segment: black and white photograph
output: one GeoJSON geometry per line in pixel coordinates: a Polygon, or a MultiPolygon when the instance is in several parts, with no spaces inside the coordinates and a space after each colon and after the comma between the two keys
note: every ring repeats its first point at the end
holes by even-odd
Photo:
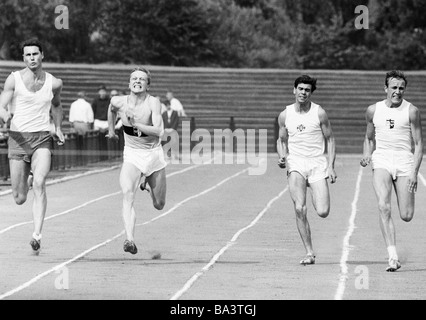
{"type": "Polygon", "coordinates": [[[146,301],[141,307],[165,318],[270,318],[269,313],[279,315],[285,301],[426,300],[426,174],[424,136],[426,121],[426,1],[415,0],[73,0],[0,0],[0,300],[92,300],[146,301]]]}

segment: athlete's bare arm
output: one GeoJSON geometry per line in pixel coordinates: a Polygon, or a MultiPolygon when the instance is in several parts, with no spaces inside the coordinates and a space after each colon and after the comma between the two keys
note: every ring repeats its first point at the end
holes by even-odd
{"type": "Polygon", "coordinates": [[[136,123],[133,118],[129,119],[132,126],[136,128],[145,134],[151,136],[155,136],[162,137],[164,133],[164,126],[162,117],[161,112],[161,104],[158,98],[151,97],[149,103],[151,111],[152,121],[152,126],[136,123]]]}
{"type": "Polygon", "coordinates": [[[63,86],[63,83],[61,79],[58,79],[54,77],[53,78],[52,88],[54,96],[52,100],[52,116],[56,131],[56,135],[58,136],[59,140],[62,144],[65,140],[64,136],[62,132],[63,110],[61,99],[61,94],[63,86]]]}
{"type": "Polygon", "coordinates": [[[278,118],[279,134],[279,136],[277,142],[277,151],[279,158],[278,164],[281,168],[285,168],[286,166],[286,158],[288,154],[288,133],[287,129],[285,125],[286,117],[286,110],[282,112],[278,118]]]}
{"type": "Polygon", "coordinates": [[[410,108],[409,113],[411,128],[412,135],[415,149],[414,150],[414,165],[410,179],[408,183],[408,187],[410,192],[417,192],[417,178],[419,171],[423,158],[423,141],[422,134],[421,119],[419,109],[411,104],[410,108]]]}
{"type": "Polygon", "coordinates": [[[10,116],[8,111],[7,109],[9,104],[12,100],[14,94],[15,86],[15,82],[13,74],[9,75],[5,82],[4,89],[0,96],[0,117],[4,122],[8,121],[10,116]]]}
{"type": "Polygon", "coordinates": [[[328,169],[331,184],[336,182],[337,176],[334,168],[335,164],[336,155],[335,146],[335,140],[334,135],[332,131],[331,125],[327,114],[323,108],[319,106],[319,114],[318,112],[322,132],[327,142],[327,148],[329,168],[328,169]]]}
{"type": "Polygon", "coordinates": [[[366,119],[367,125],[365,138],[363,148],[363,157],[360,162],[361,166],[365,167],[369,165],[371,162],[372,154],[374,150],[375,146],[374,137],[375,139],[375,130],[373,122],[373,120],[376,108],[376,105],[372,105],[370,106],[369,106],[366,112],[366,119]]]}
{"type": "Polygon", "coordinates": [[[123,106],[123,100],[127,98],[126,97],[122,97],[116,96],[118,97],[112,97],[110,103],[108,111],[108,129],[109,127],[108,134],[105,136],[110,139],[118,139],[118,137],[115,132],[115,125],[117,118],[117,113],[123,106]]]}

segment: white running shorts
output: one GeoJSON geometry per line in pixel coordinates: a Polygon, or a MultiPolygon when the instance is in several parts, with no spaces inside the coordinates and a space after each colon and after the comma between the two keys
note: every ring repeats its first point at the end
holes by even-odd
{"type": "Polygon", "coordinates": [[[153,173],[161,170],[167,166],[167,164],[164,158],[163,150],[161,146],[151,149],[137,149],[124,146],[123,160],[125,163],[129,163],[133,165],[137,168],[147,177],[148,177],[153,173]]]}
{"type": "Polygon", "coordinates": [[[404,177],[410,175],[413,169],[414,161],[414,156],[411,152],[403,151],[396,151],[378,150],[374,150],[372,157],[372,166],[373,170],[378,169],[383,169],[389,172],[389,173],[395,181],[398,176],[404,177]]]}
{"type": "Polygon", "coordinates": [[[328,179],[328,161],[326,156],[322,156],[310,158],[301,157],[289,155],[287,159],[288,170],[288,174],[293,172],[297,172],[303,176],[309,183],[314,183],[324,179],[328,179]]]}

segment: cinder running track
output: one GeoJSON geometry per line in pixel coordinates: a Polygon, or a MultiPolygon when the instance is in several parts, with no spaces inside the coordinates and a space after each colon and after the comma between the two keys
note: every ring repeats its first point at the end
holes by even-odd
{"type": "Polygon", "coordinates": [[[408,299],[426,299],[426,244],[425,185],[426,166],[421,167],[415,217],[411,224],[403,223],[398,214],[394,196],[393,215],[396,226],[399,252],[403,266],[398,273],[386,273],[387,253],[379,227],[377,205],[372,185],[370,168],[360,169],[358,157],[339,156],[336,165],[339,181],[331,187],[332,209],[328,219],[321,219],[314,212],[310,203],[308,209],[317,261],[316,265],[303,267],[298,264],[305,253],[297,231],[292,204],[287,188],[286,172],[277,167],[275,154],[267,158],[267,171],[264,175],[254,176],[248,174],[249,165],[221,165],[208,163],[201,165],[170,164],[167,168],[168,180],[167,206],[160,212],[153,209],[148,193],[138,193],[136,204],[138,226],[135,235],[140,254],[132,256],[122,251],[124,237],[121,210],[121,196],[118,182],[119,167],[48,185],[49,206],[43,236],[41,253],[37,256],[32,253],[29,244],[32,232],[31,193],[28,203],[20,207],[16,206],[10,194],[0,195],[0,299],[113,299],[164,300],[259,300],[408,299]],[[159,254],[161,259],[152,259],[159,254]]]}

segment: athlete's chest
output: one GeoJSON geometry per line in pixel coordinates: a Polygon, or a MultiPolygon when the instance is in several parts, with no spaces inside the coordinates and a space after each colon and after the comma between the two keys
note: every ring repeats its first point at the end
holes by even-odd
{"type": "Polygon", "coordinates": [[[288,131],[291,135],[302,135],[305,133],[310,133],[315,132],[320,130],[320,122],[318,117],[312,114],[308,114],[304,113],[303,114],[297,113],[291,113],[287,119],[287,124],[286,124],[288,131]]]}
{"type": "Polygon", "coordinates": [[[23,77],[21,74],[23,84],[28,91],[31,92],[35,93],[41,90],[44,86],[46,82],[46,74],[44,73],[41,77],[37,78],[26,76],[24,75],[23,77]]]}
{"type": "Polygon", "coordinates": [[[127,117],[133,117],[133,118],[135,122],[140,124],[151,125],[152,123],[152,112],[148,102],[144,102],[144,103],[137,104],[127,103],[124,109],[127,117]]]}
{"type": "Polygon", "coordinates": [[[373,122],[376,128],[386,130],[392,130],[397,129],[406,128],[410,126],[409,116],[408,112],[406,108],[396,109],[388,108],[384,108],[379,110],[375,113],[373,122]]]}

